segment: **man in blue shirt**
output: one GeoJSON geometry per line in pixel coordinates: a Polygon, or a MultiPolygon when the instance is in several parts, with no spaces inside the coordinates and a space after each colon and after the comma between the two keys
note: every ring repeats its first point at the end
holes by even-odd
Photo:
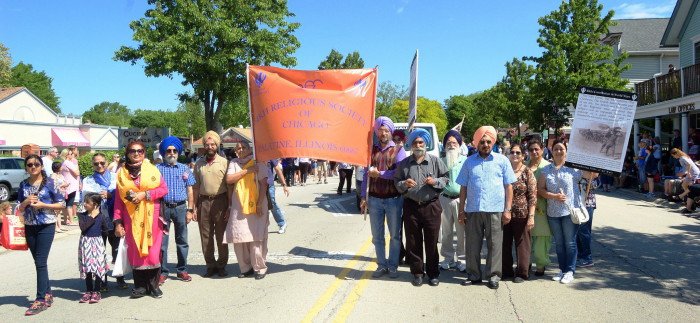
{"type": "Polygon", "coordinates": [[[498,289],[502,271],[502,248],[503,236],[502,225],[507,224],[511,218],[510,212],[512,201],[512,183],[517,182],[509,161],[506,157],[498,153],[492,152],[492,148],[496,141],[497,131],[491,126],[481,126],[473,136],[473,144],[479,152],[467,158],[456,181],[461,187],[460,191],[459,222],[464,223],[466,227],[466,254],[468,278],[461,285],[472,285],[481,284],[482,280],[480,253],[484,235],[486,236],[488,250],[486,268],[488,276],[488,288],[498,289]]]}
{"type": "MultiPolygon", "coordinates": [[[[193,174],[188,166],[176,161],[182,152],[183,144],[177,137],[171,136],[164,139],[159,146],[160,153],[163,158],[163,162],[156,165],[161,173],[168,188],[168,194],[163,197],[161,208],[165,224],[165,230],[169,231],[170,223],[174,221],[175,239],[177,247],[177,278],[185,282],[190,282],[191,278],[186,269],[189,246],[187,236],[187,225],[193,218],[193,186],[196,182],[193,174]]],[[[168,278],[169,271],[167,264],[168,243],[169,239],[167,235],[163,239],[161,248],[162,258],[160,281],[161,286],[168,278]]]]}

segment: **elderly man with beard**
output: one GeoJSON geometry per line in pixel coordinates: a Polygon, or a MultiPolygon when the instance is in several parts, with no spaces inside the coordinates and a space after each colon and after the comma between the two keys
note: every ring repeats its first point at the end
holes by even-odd
{"type": "Polygon", "coordinates": [[[226,175],[228,168],[228,160],[217,153],[221,142],[220,137],[215,131],[208,131],[203,138],[203,142],[206,154],[195,163],[194,174],[196,183],[193,187],[195,214],[194,220],[199,222],[199,227],[203,254],[206,264],[207,270],[204,277],[212,277],[215,273],[222,277],[229,276],[225,268],[227,264],[229,255],[228,245],[223,243],[224,234],[227,226],[230,193],[226,181],[226,175]],[[218,252],[218,260],[214,257],[215,241],[218,252]]]}
{"type": "Polygon", "coordinates": [[[427,273],[429,280],[429,285],[436,287],[439,283],[439,256],[437,248],[441,219],[442,208],[438,198],[449,181],[447,167],[439,158],[426,153],[426,147],[431,146],[432,139],[429,133],[423,129],[418,128],[409,133],[408,142],[411,146],[411,155],[399,163],[394,176],[394,180],[397,190],[403,194],[403,216],[406,238],[407,262],[414,277],[411,283],[415,286],[421,286],[423,282],[423,276],[427,273]],[[425,272],[423,258],[423,244],[425,244],[425,272]]]}
{"type": "MultiPolygon", "coordinates": [[[[161,201],[161,208],[164,221],[165,232],[169,231],[170,223],[174,222],[176,248],[177,254],[177,278],[185,282],[191,281],[191,277],[187,271],[187,258],[189,248],[187,234],[187,226],[193,218],[194,212],[193,206],[194,202],[192,186],[196,184],[195,179],[188,166],[177,161],[183,149],[183,144],[177,137],[171,136],[164,139],[159,146],[159,153],[165,160],[161,163],[156,165],[168,187],[168,192],[161,201]]],[[[165,235],[161,248],[162,255],[161,273],[159,281],[160,286],[168,279],[169,269],[167,265],[168,244],[169,238],[165,235]]]]}
{"type": "Polygon", "coordinates": [[[442,159],[448,168],[449,181],[439,198],[442,209],[442,220],[441,224],[442,236],[440,252],[444,259],[439,268],[446,270],[455,267],[461,272],[466,271],[465,254],[465,228],[464,224],[458,222],[460,185],[455,181],[467,157],[463,155],[460,148],[463,144],[463,139],[459,132],[455,130],[448,131],[443,140],[443,144],[445,155],[442,159]],[[457,240],[456,255],[453,239],[456,230],[457,240]]]}
{"type": "Polygon", "coordinates": [[[386,274],[391,278],[398,278],[399,255],[401,246],[401,210],[402,200],[401,195],[394,184],[394,175],[397,163],[404,159],[406,154],[404,150],[392,141],[393,123],[389,118],[382,116],[376,119],[374,126],[374,132],[380,144],[373,146],[369,170],[365,171],[364,179],[362,183],[360,208],[364,211],[369,207],[369,213],[372,236],[372,241],[375,247],[378,269],[372,274],[372,278],[379,278],[386,274]],[[386,257],[385,238],[385,221],[390,235],[389,250],[389,258],[386,257]],[[365,196],[369,185],[369,197],[365,196]]]}
{"type": "Polygon", "coordinates": [[[459,221],[466,225],[466,251],[468,278],[461,285],[476,285],[482,283],[482,277],[480,255],[484,234],[486,238],[488,251],[486,265],[486,269],[488,277],[488,288],[497,289],[502,275],[502,250],[503,236],[502,225],[510,223],[513,191],[512,186],[516,179],[509,160],[504,156],[491,150],[497,139],[497,131],[491,126],[482,126],[475,132],[472,144],[477,147],[478,152],[468,157],[464,163],[456,181],[461,186],[459,204],[459,221]]]}

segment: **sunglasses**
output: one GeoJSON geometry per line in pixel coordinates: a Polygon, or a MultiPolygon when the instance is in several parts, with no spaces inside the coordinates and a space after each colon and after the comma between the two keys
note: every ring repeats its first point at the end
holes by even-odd
{"type": "Polygon", "coordinates": [[[176,149],[168,149],[167,148],[166,153],[178,153],[178,150],[176,149]]]}
{"type": "Polygon", "coordinates": [[[144,154],[145,150],[143,149],[130,149],[126,152],[129,154],[135,154],[133,153],[142,154],[140,155],[144,154]]]}
{"type": "Polygon", "coordinates": [[[107,163],[103,162],[95,162],[94,161],[93,166],[103,166],[107,163]]]}
{"type": "Polygon", "coordinates": [[[27,168],[31,168],[38,167],[36,168],[43,166],[39,163],[27,163],[26,166],[27,168]]]}
{"type": "Polygon", "coordinates": [[[488,140],[482,140],[478,143],[482,145],[487,144],[489,145],[492,144],[492,141],[488,140]]]}
{"type": "Polygon", "coordinates": [[[510,155],[514,155],[517,156],[522,155],[522,152],[518,151],[510,151],[510,155]]]}

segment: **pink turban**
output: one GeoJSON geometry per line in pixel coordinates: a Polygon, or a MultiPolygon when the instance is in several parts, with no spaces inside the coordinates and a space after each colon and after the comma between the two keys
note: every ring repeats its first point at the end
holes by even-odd
{"type": "Polygon", "coordinates": [[[490,139],[492,143],[495,143],[497,138],[497,132],[495,128],[491,126],[480,126],[482,127],[478,128],[474,134],[472,144],[475,147],[477,147],[479,143],[485,135],[488,139],[490,139]]]}

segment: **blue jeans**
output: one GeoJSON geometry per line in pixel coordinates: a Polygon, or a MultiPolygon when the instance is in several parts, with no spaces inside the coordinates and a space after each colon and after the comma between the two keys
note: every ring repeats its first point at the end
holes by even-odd
{"type": "Polygon", "coordinates": [[[44,301],[46,293],[51,293],[51,289],[48,272],[47,261],[51,247],[55,234],[55,223],[50,224],[38,225],[26,225],[25,228],[26,240],[32,256],[34,260],[37,276],[37,283],[36,300],[44,301]]]}
{"type": "Polygon", "coordinates": [[[281,227],[286,224],[285,217],[283,212],[276,202],[275,193],[275,187],[274,182],[273,184],[268,186],[268,196],[270,203],[272,207],[271,210],[273,217],[277,223],[279,227],[281,227]]]}
{"type": "Polygon", "coordinates": [[[398,266],[400,249],[401,249],[402,223],[401,219],[403,199],[399,197],[383,199],[369,196],[367,200],[369,207],[369,212],[372,237],[372,241],[375,247],[378,268],[396,270],[398,266]],[[384,228],[385,219],[387,224],[390,237],[389,248],[389,258],[386,257],[385,238],[385,226],[384,228]]]}
{"type": "Polygon", "coordinates": [[[592,256],[591,248],[592,234],[592,225],[593,215],[595,208],[587,207],[588,212],[590,217],[589,221],[579,226],[576,240],[577,244],[578,259],[582,262],[588,263],[593,261],[592,256]]]}
{"type": "MultiPolygon", "coordinates": [[[[189,249],[187,234],[187,229],[186,214],[187,206],[184,204],[173,208],[167,207],[163,205],[163,215],[165,223],[165,227],[169,232],[171,221],[174,224],[176,247],[178,261],[176,269],[178,274],[186,271],[188,253],[189,249]]],[[[164,236],[162,240],[161,251],[162,256],[161,263],[161,275],[167,275],[170,271],[167,266],[167,259],[169,238],[170,234],[164,236]]]]}
{"type": "Polygon", "coordinates": [[[559,269],[564,273],[571,271],[575,273],[575,269],[577,257],[577,248],[576,239],[579,226],[573,223],[569,215],[561,217],[548,217],[548,221],[554,240],[558,263],[559,263],[559,269]]]}

